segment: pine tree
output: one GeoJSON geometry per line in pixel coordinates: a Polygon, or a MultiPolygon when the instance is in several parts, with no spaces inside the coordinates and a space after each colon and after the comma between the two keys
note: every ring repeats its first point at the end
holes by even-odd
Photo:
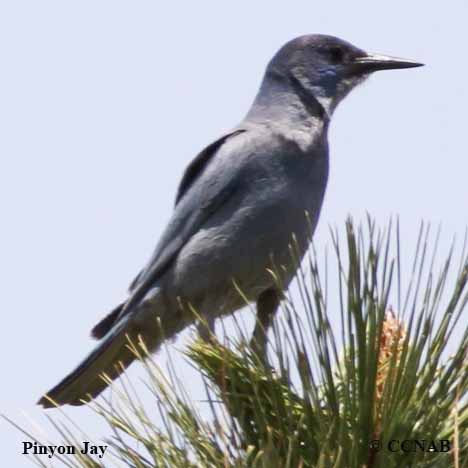
{"type": "MultiPolygon", "coordinates": [[[[421,226],[409,280],[404,285],[402,281],[403,262],[398,226],[379,231],[371,221],[357,229],[349,219],[346,226],[346,249],[339,241],[338,233],[332,232],[333,260],[318,256],[313,249],[297,271],[295,300],[287,293],[270,336],[268,363],[254,352],[239,325],[239,339],[221,344],[218,340],[192,342],[186,354],[203,376],[211,415],[202,417],[193,401],[187,398],[182,384],[176,385],[147,353],[143,342],[130,344],[148,372],[148,385],[158,403],[164,425],[156,427],[124,378],[120,391],[116,389],[112,403],[101,399],[90,405],[108,424],[113,436],[107,440],[113,450],[115,462],[102,462],[79,455],[74,459],[63,457],[69,466],[84,467],[102,466],[223,468],[246,467],[259,468],[464,467],[468,467],[468,306],[468,255],[464,248],[457,263],[452,249],[438,273],[434,271],[437,242],[431,247],[429,227],[421,226]],[[337,271],[330,286],[330,268],[337,271]]],[[[76,443],[72,431],[56,424],[65,443],[76,443]]],[[[270,272],[281,283],[280,269],[270,272]]],[[[295,258],[295,247],[292,241],[290,254],[295,258]]],[[[37,456],[38,466],[48,466],[37,456]]]]}

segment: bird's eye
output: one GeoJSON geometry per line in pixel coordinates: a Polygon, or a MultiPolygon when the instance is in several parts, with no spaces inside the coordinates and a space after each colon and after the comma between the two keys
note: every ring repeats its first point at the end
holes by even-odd
{"type": "Polygon", "coordinates": [[[344,51],[339,47],[332,47],[328,49],[328,54],[332,63],[338,64],[344,61],[344,51]]]}

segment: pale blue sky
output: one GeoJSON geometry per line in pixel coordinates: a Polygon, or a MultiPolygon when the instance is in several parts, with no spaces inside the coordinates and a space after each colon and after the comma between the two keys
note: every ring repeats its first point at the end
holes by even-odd
{"type": "MultiPolygon", "coordinates": [[[[77,1],[17,1],[0,3],[0,210],[2,222],[0,250],[0,280],[2,300],[0,411],[27,425],[21,411],[43,424],[44,418],[34,404],[41,393],[62,378],[93,346],[88,332],[98,319],[123,298],[129,282],[145,262],[170,215],[177,185],[184,167],[197,152],[244,116],[255,94],[268,59],[286,40],[311,31],[336,35],[370,51],[411,58],[428,64],[422,69],[378,73],[356,91],[337,109],[330,132],[331,174],[316,240],[317,248],[325,246],[329,224],[341,226],[348,212],[361,220],[367,211],[383,224],[391,214],[400,214],[403,242],[413,245],[421,218],[443,226],[442,252],[454,233],[462,236],[468,223],[468,156],[466,146],[468,94],[466,61],[468,2],[409,1],[376,2],[248,1],[224,2],[77,1]]],[[[20,453],[22,436],[0,421],[1,465],[14,467],[31,466],[20,453]]],[[[103,435],[94,415],[82,408],[68,410],[90,433],[103,435]]]]}

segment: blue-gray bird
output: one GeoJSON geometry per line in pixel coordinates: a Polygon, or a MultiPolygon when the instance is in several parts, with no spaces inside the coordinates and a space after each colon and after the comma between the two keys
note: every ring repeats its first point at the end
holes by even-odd
{"type": "Polygon", "coordinates": [[[128,299],[116,308],[93,328],[92,335],[101,341],[79,366],[38,401],[45,407],[67,404],[80,405],[101,393],[108,385],[101,375],[116,379],[136,357],[128,348],[128,340],[142,339],[149,350],[156,351],[164,340],[171,339],[188,326],[196,322],[195,309],[203,317],[208,329],[212,329],[215,319],[234,312],[246,304],[239,290],[252,302],[256,302],[258,318],[252,342],[264,350],[265,336],[281,297],[282,289],[287,287],[298,265],[292,261],[289,247],[294,232],[299,258],[305,253],[319,217],[328,178],[328,151],[327,132],[332,114],[339,102],[371,73],[378,70],[418,67],[421,63],[368,53],[338,38],[322,35],[305,35],[289,42],[278,51],[268,65],[259,91],[244,120],[234,129],[206,147],[189,165],[184,174],[178,190],[174,212],[150,260],[130,286],[128,299]],[[282,276],[281,288],[268,270],[281,266],[282,276]]]}

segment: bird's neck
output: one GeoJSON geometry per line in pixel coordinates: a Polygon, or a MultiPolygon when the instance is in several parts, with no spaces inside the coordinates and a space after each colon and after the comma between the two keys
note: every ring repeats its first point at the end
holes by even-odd
{"type": "Polygon", "coordinates": [[[278,128],[284,128],[285,132],[292,131],[307,134],[311,137],[322,136],[327,132],[330,117],[323,106],[317,98],[305,88],[299,80],[293,76],[285,76],[269,69],[265,75],[259,91],[249,112],[246,117],[247,121],[259,124],[264,124],[278,128]]]}

